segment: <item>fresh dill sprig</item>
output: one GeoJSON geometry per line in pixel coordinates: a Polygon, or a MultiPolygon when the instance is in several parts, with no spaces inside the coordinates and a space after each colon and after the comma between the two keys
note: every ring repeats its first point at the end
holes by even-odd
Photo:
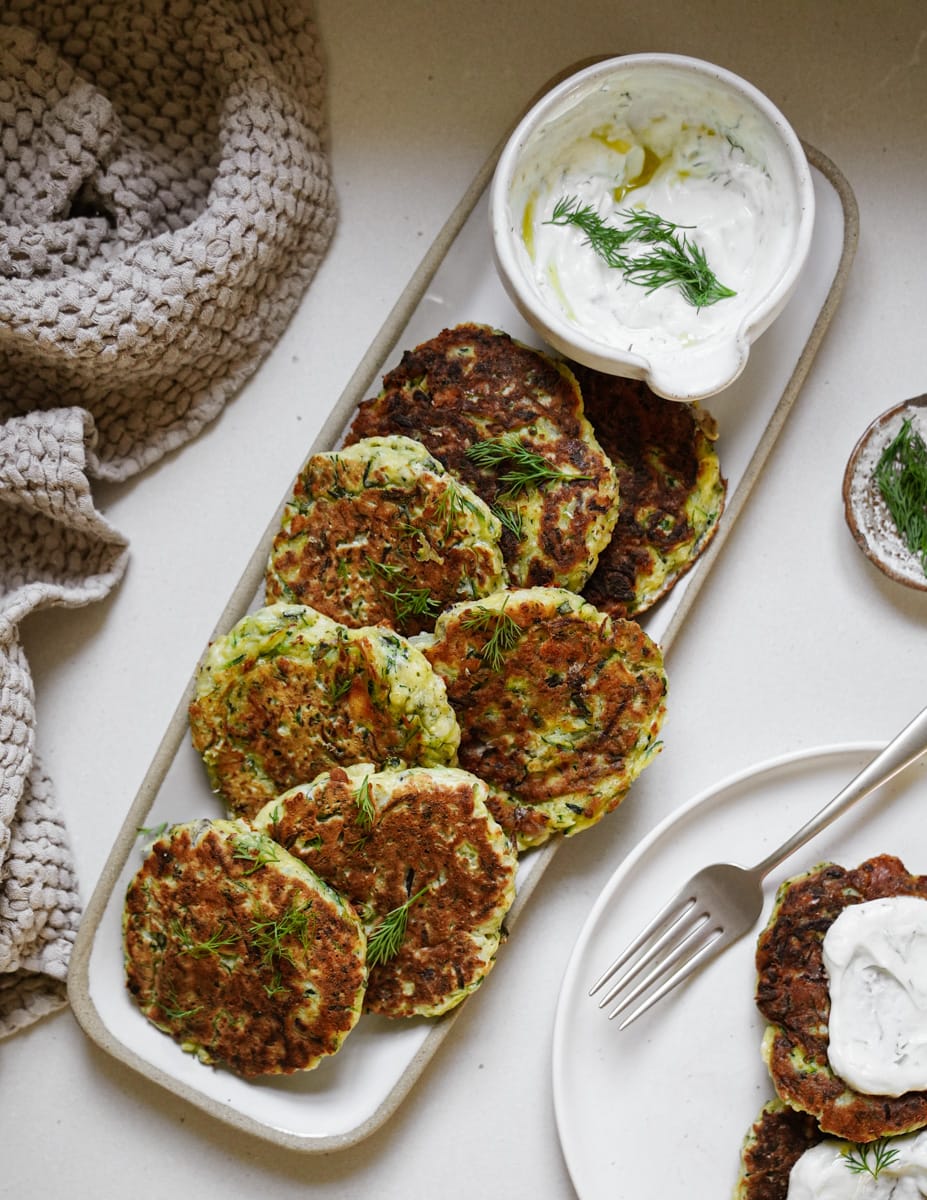
{"type": "Polygon", "coordinates": [[[581,205],[577,197],[569,196],[560,198],[555,206],[551,217],[545,224],[576,227],[586,235],[586,242],[609,267],[624,271],[629,260],[625,250],[633,235],[631,229],[622,229],[605,223],[591,204],[581,205]]]}
{"type": "Polygon", "coordinates": [[[432,884],[427,884],[401,905],[389,911],[369,936],[367,946],[367,962],[369,967],[391,960],[398,952],[406,935],[409,907],[430,888],[432,884]]]}
{"type": "Polygon", "coordinates": [[[665,286],[676,286],[691,305],[700,309],[734,295],[733,291],[720,283],[709,267],[703,250],[684,237],[680,239],[673,238],[671,251],[661,251],[635,258],[625,271],[626,278],[631,282],[642,286],[649,292],[665,286]]]}
{"type": "Polygon", "coordinates": [[[504,528],[508,530],[518,541],[524,537],[523,517],[521,511],[499,504],[492,506],[492,510],[504,528]]]}
{"type": "Polygon", "coordinates": [[[412,616],[422,616],[429,617],[436,616],[440,609],[440,605],[433,597],[427,587],[419,588],[406,588],[401,586],[392,591],[384,592],[384,595],[392,601],[397,622],[403,622],[412,616]]]}
{"type": "Polygon", "coordinates": [[[875,468],[874,478],[893,521],[908,550],[920,561],[923,570],[927,574],[927,446],[919,433],[912,427],[911,418],[905,418],[899,431],[884,449],[875,468]]]}
{"type": "Polygon", "coordinates": [[[481,631],[492,629],[490,636],[480,651],[480,658],[489,669],[496,672],[500,671],[504,664],[504,655],[516,646],[522,634],[521,626],[504,610],[508,602],[507,596],[500,609],[496,611],[480,606],[475,607],[461,622],[463,629],[481,631]]]}
{"type": "Polygon", "coordinates": [[[721,283],[708,265],[704,250],[679,231],[690,227],[681,226],[645,209],[624,209],[616,214],[626,222],[623,227],[610,225],[603,220],[592,205],[581,205],[576,197],[563,197],[557,203],[547,224],[576,227],[586,234],[586,242],[609,267],[620,270],[628,281],[643,287],[649,292],[665,286],[676,286],[689,303],[697,308],[707,307],[736,293],[721,283]],[[651,248],[648,253],[629,253],[628,248],[634,242],[651,248]]]}
{"type": "Polygon", "coordinates": [[[282,992],[287,992],[289,989],[283,984],[281,973],[277,969],[273,975],[270,983],[262,983],[262,987],[270,1000],[282,992]]]}
{"type": "Polygon", "coordinates": [[[403,568],[396,564],[389,564],[378,561],[367,554],[366,558],[369,568],[384,579],[390,581],[395,578],[402,576],[403,568]]]}
{"type": "Polygon", "coordinates": [[[165,821],[155,826],[149,827],[137,827],[137,836],[150,840],[155,840],[160,837],[168,828],[168,822],[165,821]]]}
{"type": "Polygon", "coordinates": [[[457,518],[467,512],[474,513],[477,509],[472,500],[465,496],[455,482],[449,482],[447,487],[438,498],[435,505],[435,512],[439,520],[445,525],[445,536],[449,537],[453,531],[457,518]]]}
{"type": "Polygon", "coordinates": [[[412,586],[409,579],[404,575],[402,566],[378,562],[367,555],[367,561],[371,569],[385,580],[397,582],[393,591],[384,591],[384,595],[392,601],[397,622],[403,622],[411,616],[434,617],[440,610],[440,605],[432,596],[429,589],[425,587],[419,588],[412,586]]]}
{"type": "Polygon", "coordinates": [[[506,468],[498,477],[507,486],[496,499],[515,499],[529,488],[536,488],[550,481],[568,481],[572,482],[588,480],[590,476],[573,474],[557,467],[528,445],[521,435],[515,432],[509,432],[496,437],[476,442],[467,448],[466,455],[476,466],[489,469],[506,468]]]}
{"type": "Polygon", "coordinates": [[[375,808],[370,791],[369,774],[362,781],[355,798],[357,809],[357,824],[365,831],[369,831],[372,827],[375,817],[375,808]]]}
{"type": "Polygon", "coordinates": [[[883,1170],[889,1167],[897,1158],[899,1154],[898,1147],[890,1145],[891,1138],[883,1137],[871,1143],[854,1143],[853,1148],[842,1152],[842,1156],[848,1169],[855,1174],[870,1174],[875,1181],[883,1170]]]}
{"type": "Polygon", "coordinates": [[[249,876],[262,867],[278,861],[277,847],[270,839],[255,833],[248,833],[237,836],[233,843],[233,858],[250,862],[252,866],[244,873],[249,876]]]}
{"type": "Polygon", "coordinates": [[[156,1002],[168,1019],[177,1021],[186,1019],[201,1011],[204,1006],[198,1005],[188,1008],[181,1008],[175,987],[171,986],[167,1000],[158,997],[156,1002]]]}
{"type": "Polygon", "coordinates": [[[180,952],[195,958],[201,958],[211,954],[219,954],[223,949],[237,944],[241,939],[241,934],[237,932],[232,933],[227,931],[225,926],[221,925],[207,938],[200,940],[196,940],[186,927],[178,920],[173,920],[171,924],[171,932],[181,948],[180,952]]]}
{"type": "Polygon", "coordinates": [[[276,960],[283,959],[293,964],[292,952],[285,943],[294,936],[305,951],[308,947],[311,905],[298,906],[294,904],[279,917],[266,917],[259,911],[250,925],[248,930],[252,943],[256,947],[265,966],[269,966],[276,960]]]}

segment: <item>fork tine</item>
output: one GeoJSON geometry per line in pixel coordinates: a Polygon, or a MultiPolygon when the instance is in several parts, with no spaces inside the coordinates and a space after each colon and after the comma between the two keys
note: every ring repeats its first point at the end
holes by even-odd
{"type": "Polygon", "coordinates": [[[631,990],[611,1015],[619,1012],[650,986],[690,950],[692,940],[700,934],[709,919],[709,914],[703,909],[696,912],[696,906],[694,902],[638,960],[630,965],[599,1002],[599,1008],[604,1008],[620,993],[626,990],[638,978],[645,967],[657,959],[655,963],[647,973],[631,990]]]}
{"type": "MultiPolygon", "coordinates": [[[[716,927],[712,932],[713,936],[680,965],[677,969],[636,1008],[619,1023],[619,1031],[627,1028],[652,1006],[675,988],[696,971],[702,962],[722,948],[724,944],[723,931],[716,927]]],[[[610,1020],[631,1003],[630,999],[621,1004],[608,1015],[610,1020]]]]}
{"type": "MultiPolygon", "coordinates": [[[[662,942],[689,912],[696,902],[694,894],[680,892],[671,898],[649,923],[625,948],[597,980],[590,990],[588,995],[592,996],[628,962],[632,959],[651,938],[658,934],[662,942]]],[[[651,951],[646,958],[653,957],[651,951]]]]}

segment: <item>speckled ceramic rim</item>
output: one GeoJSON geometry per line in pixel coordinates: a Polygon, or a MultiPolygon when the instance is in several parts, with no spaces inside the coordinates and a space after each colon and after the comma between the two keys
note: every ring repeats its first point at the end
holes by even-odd
{"type": "Polygon", "coordinates": [[[729,386],[744,371],[752,342],[772,323],[788,301],[809,252],[814,224],[815,203],[810,168],[801,142],[780,110],[754,85],[722,67],[684,55],[646,53],[597,60],[569,76],[543,96],[522,118],[501,151],[490,189],[490,218],[495,265],[508,294],[526,320],[552,345],[562,353],[603,372],[643,379],[660,395],[683,401],[703,400],[729,386]],[[719,370],[714,387],[686,392],[667,383],[675,373],[663,371],[642,356],[609,349],[603,342],[589,337],[542,302],[520,267],[514,245],[509,209],[510,186],[526,143],[538,128],[573,107],[575,96],[591,94],[595,85],[611,76],[669,70],[701,79],[740,97],[763,116],[778,137],[792,170],[799,215],[789,263],[776,283],[749,311],[726,345],[731,348],[726,371],[719,370]]]}
{"type": "MultiPolygon", "coordinates": [[[[367,1120],[348,1132],[332,1136],[304,1137],[276,1129],[251,1119],[229,1105],[218,1103],[153,1067],[113,1034],[101,1017],[90,995],[89,965],[97,930],[110,898],[172,762],[188,735],[187,709],[195,684],[195,667],[119,833],[84,912],[70,964],[68,994],[74,1015],[89,1038],[117,1060],[231,1128],[294,1151],[312,1154],[350,1148],[371,1135],[394,1114],[454,1026],[460,1009],[441,1017],[393,1090],[367,1120]]],[[[734,497],[726,507],[725,519],[702,558],[660,643],[667,650],[683,623],[702,584],[735,523],[799,393],[842,294],[858,243],[858,210],[853,192],[844,176],[828,158],[809,146],[804,146],[809,159],[839,196],[844,221],[842,254],[827,297],[774,412],[754,452],[734,497]]],[[[458,234],[488,187],[501,149],[501,144],[483,166],[431,247],[368,349],[306,455],[336,446],[357,404],[366,397],[421,301],[458,234]]],[[[225,609],[216,622],[213,636],[229,628],[250,609],[262,583],[266,561],[291,486],[291,480],[225,609]]],[[[555,839],[538,848],[526,885],[521,887],[506,922],[510,931],[562,843],[555,839]]]]}
{"type": "Polygon", "coordinates": [[[904,411],[916,408],[927,410],[927,393],[904,401],[887,410],[871,422],[860,438],[850,455],[844,475],[842,491],[846,522],[857,544],[869,560],[885,575],[894,581],[916,590],[927,591],[927,575],[920,578],[900,573],[889,560],[879,539],[869,535],[865,518],[865,496],[853,487],[857,483],[863,455],[871,442],[882,439],[888,445],[887,429],[904,411]]]}

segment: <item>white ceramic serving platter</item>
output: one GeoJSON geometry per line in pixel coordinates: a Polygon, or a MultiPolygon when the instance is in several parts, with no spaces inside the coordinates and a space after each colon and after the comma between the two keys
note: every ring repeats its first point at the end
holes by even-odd
{"type": "MultiPolygon", "coordinates": [[[[320,1152],[353,1144],[380,1126],[395,1109],[453,1025],[454,1012],[437,1021],[391,1022],[365,1015],[339,1052],[312,1072],[288,1078],[247,1083],[222,1070],[205,1067],[148,1024],[130,1002],[122,981],[121,912],[126,885],[140,864],[145,845],[137,829],[222,814],[189,741],[186,713],[196,664],[191,664],[191,680],[116,842],[83,919],[70,970],[69,994],[74,1013],[89,1036],[114,1056],[156,1082],[231,1125],[293,1149],[320,1152]]],[[[735,385],[709,406],[720,424],[719,454],[730,486],[727,510],[711,547],[693,571],[646,620],[649,633],[667,647],[734,522],[799,390],[841,293],[858,238],[854,196],[836,167],[811,148],[818,216],[812,249],[798,293],[778,321],[755,347],[748,368],[735,385]]],[[[506,297],[492,265],[486,195],[495,154],[473,183],[360,364],[308,454],[337,445],[359,401],[376,392],[381,374],[396,362],[402,350],[435,335],[444,327],[471,320],[494,325],[529,343],[538,343],[506,297]]],[[[215,629],[222,633],[258,602],[268,549],[280,517],[276,512],[215,629]]],[[[510,928],[557,846],[557,841],[523,856],[518,878],[518,895],[507,924],[510,928]]],[[[281,508],[293,481],[281,479],[281,508]]]]}
{"type": "MultiPolygon", "coordinates": [[[[764,1025],[753,1003],[755,933],[746,936],[622,1032],[588,993],[595,980],[674,890],[700,867],[722,859],[750,866],[761,860],[837,793],[879,749],[878,745],[855,744],[806,750],[753,767],[697,796],[666,818],[626,857],[599,896],[576,943],[564,977],[556,1014],[553,1047],[553,1082],[557,1125],[566,1162],[580,1200],[622,1200],[649,1195],[704,1200],[731,1195],[738,1175],[740,1147],[745,1134],[773,1092],[759,1052],[764,1025]]],[[[828,859],[850,868],[879,853],[896,854],[913,873],[927,873],[927,834],[921,814],[927,797],[927,760],[923,759],[857,806],[767,878],[764,924],[779,883],[828,859]]]]}

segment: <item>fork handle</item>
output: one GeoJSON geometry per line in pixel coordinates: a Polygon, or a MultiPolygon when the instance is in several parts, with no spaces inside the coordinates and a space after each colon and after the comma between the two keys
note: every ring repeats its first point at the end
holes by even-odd
{"type": "Polygon", "coordinates": [[[783,861],[857,802],[888,781],[920,757],[927,749],[927,708],[925,708],[822,809],[776,850],[754,868],[751,873],[761,879],[783,861]]]}

